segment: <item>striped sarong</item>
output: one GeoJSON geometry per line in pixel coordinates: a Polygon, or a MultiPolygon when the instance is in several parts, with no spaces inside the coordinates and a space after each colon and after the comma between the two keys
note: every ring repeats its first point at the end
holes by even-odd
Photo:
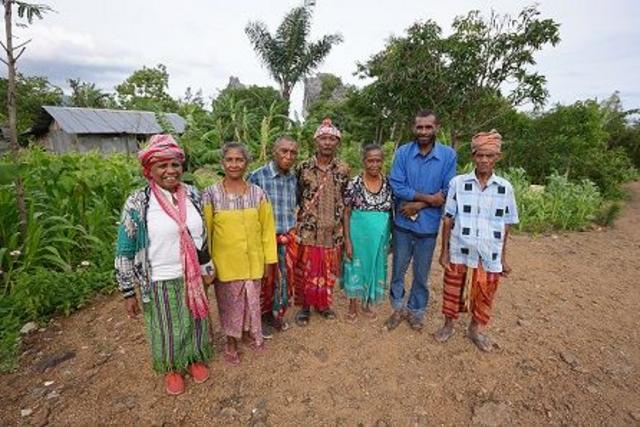
{"type": "Polygon", "coordinates": [[[470,268],[465,265],[451,263],[444,274],[443,305],[442,311],[445,316],[454,319],[458,318],[459,313],[470,311],[474,319],[479,325],[486,326],[490,319],[493,300],[499,284],[500,273],[486,272],[480,264],[477,268],[470,268]],[[472,274],[469,278],[470,270],[472,274]]]}
{"type": "Polygon", "coordinates": [[[266,277],[262,280],[261,297],[261,311],[263,315],[271,313],[277,319],[281,320],[284,316],[292,298],[293,294],[293,284],[294,270],[298,247],[295,233],[293,230],[276,236],[277,245],[278,263],[275,277],[266,277]]]}
{"type": "Polygon", "coordinates": [[[152,282],[150,288],[150,301],[143,304],[143,311],[148,340],[150,344],[153,369],[159,372],[182,371],[190,364],[196,362],[206,362],[213,356],[213,349],[209,335],[209,322],[207,317],[195,320],[186,304],[186,293],[183,278],[173,279],[174,280],[152,282]]]}

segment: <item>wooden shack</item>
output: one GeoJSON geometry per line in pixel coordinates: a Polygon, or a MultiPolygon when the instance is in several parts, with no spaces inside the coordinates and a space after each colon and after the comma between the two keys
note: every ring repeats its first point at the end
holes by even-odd
{"type": "Polygon", "coordinates": [[[36,142],[51,151],[61,153],[70,151],[85,152],[96,150],[105,154],[118,152],[131,153],[137,152],[140,145],[144,144],[150,136],[168,130],[172,133],[179,134],[183,133],[187,122],[179,115],[172,113],[157,113],[145,111],[137,111],[102,109],[48,106],[43,106],[40,117],[29,132],[36,137],[36,142]]]}

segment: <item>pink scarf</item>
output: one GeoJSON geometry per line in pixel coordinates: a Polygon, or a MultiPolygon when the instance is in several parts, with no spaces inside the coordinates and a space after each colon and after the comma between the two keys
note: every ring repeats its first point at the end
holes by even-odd
{"type": "Polygon", "coordinates": [[[208,316],[208,300],[203,285],[198,258],[196,246],[188,230],[186,219],[187,212],[186,201],[187,197],[184,185],[180,184],[174,194],[177,200],[177,209],[173,204],[169,202],[165,196],[159,189],[154,181],[150,179],[150,186],[152,191],[158,202],[166,214],[170,216],[177,224],[180,230],[180,249],[185,281],[187,305],[195,319],[201,319],[208,316]]]}

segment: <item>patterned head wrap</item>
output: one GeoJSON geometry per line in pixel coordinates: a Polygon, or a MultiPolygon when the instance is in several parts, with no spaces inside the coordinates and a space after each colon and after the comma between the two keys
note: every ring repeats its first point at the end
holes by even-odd
{"type": "Polygon", "coordinates": [[[331,119],[327,117],[323,120],[321,124],[317,129],[314,134],[314,139],[323,136],[333,136],[341,140],[341,133],[339,129],[333,125],[331,119]]]}
{"type": "Polygon", "coordinates": [[[494,152],[501,153],[502,137],[494,128],[489,132],[480,132],[473,136],[471,144],[472,148],[472,153],[475,153],[479,148],[483,147],[492,149],[494,152]]]}
{"type": "Polygon", "coordinates": [[[145,177],[150,178],[151,168],[155,163],[172,159],[176,159],[182,163],[185,159],[185,155],[183,151],[171,135],[165,134],[156,134],[151,137],[149,142],[146,147],[142,148],[138,153],[138,158],[142,166],[145,177]]]}

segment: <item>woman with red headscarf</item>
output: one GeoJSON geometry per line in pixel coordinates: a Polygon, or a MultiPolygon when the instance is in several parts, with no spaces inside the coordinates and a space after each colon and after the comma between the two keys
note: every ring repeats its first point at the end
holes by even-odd
{"type": "Polygon", "coordinates": [[[183,372],[187,371],[196,383],[207,381],[209,374],[206,364],[213,352],[209,334],[208,302],[203,282],[211,283],[213,268],[208,251],[200,196],[196,189],[181,182],[184,152],[170,135],[152,135],[149,145],[137,153],[148,185],[130,195],[125,204],[119,226],[115,264],[117,280],[125,301],[125,308],[129,318],[136,318],[140,312],[135,287],[139,286],[139,296],[152,355],[153,369],[164,374],[167,394],[180,395],[185,389],[183,372]]]}

